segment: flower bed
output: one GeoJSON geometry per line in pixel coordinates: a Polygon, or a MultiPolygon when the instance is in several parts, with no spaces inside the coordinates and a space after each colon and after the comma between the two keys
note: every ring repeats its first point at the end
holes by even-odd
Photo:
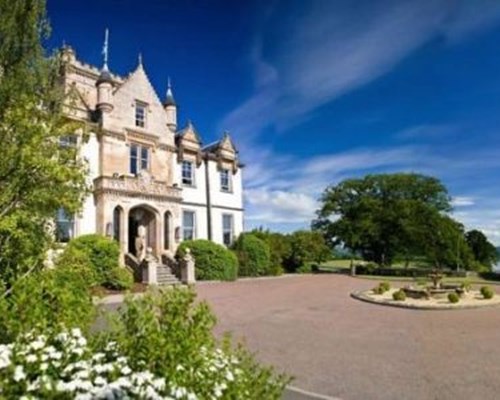
{"type": "MultiPolygon", "coordinates": [[[[94,353],[78,328],[49,336],[30,333],[20,336],[15,343],[0,346],[0,398],[50,398],[58,396],[79,399],[111,398],[152,399],[168,398],[193,400],[200,398],[198,394],[163,377],[157,376],[146,367],[134,370],[129,363],[127,358],[118,352],[116,343],[110,342],[100,351],[94,353]]],[[[202,348],[204,362],[195,369],[178,364],[177,370],[179,374],[194,374],[204,381],[205,385],[212,388],[212,398],[222,398],[242,372],[239,366],[239,360],[233,356],[227,356],[220,348],[212,352],[202,348]]]]}

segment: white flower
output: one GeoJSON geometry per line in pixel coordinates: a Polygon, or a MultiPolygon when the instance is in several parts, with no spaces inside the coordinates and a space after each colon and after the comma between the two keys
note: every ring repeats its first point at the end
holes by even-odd
{"type": "Polygon", "coordinates": [[[13,379],[17,382],[18,382],[25,379],[26,377],[26,375],[24,371],[23,366],[18,366],[15,368],[14,377],[13,379]]]}
{"type": "Polygon", "coordinates": [[[45,362],[44,362],[40,364],[40,370],[42,371],[46,371],[48,367],[48,364],[45,362]]]}
{"type": "Polygon", "coordinates": [[[123,375],[128,375],[133,371],[127,366],[126,366],[122,368],[121,371],[123,375]]]}
{"type": "Polygon", "coordinates": [[[78,338],[82,337],[82,334],[80,329],[78,328],[74,328],[71,330],[71,334],[74,338],[78,338]]]}
{"type": "Polygon", "coordinates": [[[225,376],[226,380],[230,382],[234,381],[234,376],[232,372],[231,371],[227,371],[225,376]]]}
{"type": "Polygon", "coordinates": [[[107,384],[108,383],[107,380],[100,376],[99,376],[94,380],[94,384],[99,386],[103,386],[107,384]]]}
{"type": "Polygon", "coordinates": [[[38,357],[34,354],[28,354],[30,355],[26,356],[26,362],[31,363],[33,363],[37,361],[38,357]]]}
{"type": "Polygon", "coordinates": [[[38,350],[42,349],[45,345],[45,342],[41,340],[37,339],[37,340],[31,343],[30,347],[34,350],[38,350]]]}
{"type": "Polygon", "coordinates": [[[9,366],[11,364],[10,357],[4,353],[0,355],[0,370],[5,368],[9,366]]]}

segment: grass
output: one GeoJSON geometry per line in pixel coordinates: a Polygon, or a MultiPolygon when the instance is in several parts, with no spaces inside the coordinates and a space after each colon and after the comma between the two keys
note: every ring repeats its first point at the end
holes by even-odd
{"type": "MultiPolygon", "coordinates": [[[[321,269],[333,272],[342,272],[346,273],[349,272],[351,260],[349,259],[337,259],[335,260],[331,260],[321,264],[321,269]]],[[[488,280],[475,275],[467,278],[453,277],[444,277],[442,281],[444,283],[458,283],[469,282],[473,284],[479,285],[483,284],[500,285],[500,281],[488,280]]],[[[358,278],[380,281],[416,282],[421,281],[423,277],[418,278],[408,277],[387,276],[371,275],[357,275],[358,278]]],[[[392,267],[403,267],[403,265],[396,264],[392,267]]],[[[354,260],[354,263],[361,261],[359,260],[354,260]]]]}

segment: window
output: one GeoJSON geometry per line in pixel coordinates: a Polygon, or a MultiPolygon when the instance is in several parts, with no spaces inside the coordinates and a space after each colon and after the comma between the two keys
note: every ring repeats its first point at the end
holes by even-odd
{"type": "Polygon", "coordinates": [[[222,169],[220,172],[220,185],[221,191],[228,192],[232,191],[231,190],[231,178],[230,171],[227,169],[222,169]]]}
{"type": "Polygon", "coordinates": [[[58,211],[56,217],[56,241],[65,243],[72,239],[74,234],[74,220],[72,216],[67,214],[65,210],[61,208],[58,211]]]}
{"type": "Polygon", "coordinates": [[[195,239],[195,213],[192,211],[183,211],[183,240],[191,240],[195,239]]]}
{"type": "Polygon", "coordinates": [[[136,102],[135,107],[135,125],[138,127],[144,128],[145,127],[146,119],[146,112],[147,108],[146,104],[138,102],[136,102]]]}
{"type": "Polygon", "coordinates": [[[188,186],[194,186],[195,184],[194,175],[194,171],[193,162],[189,161],[183,161],[182,164],[182,184],[188,186]]]}
{"type": "Polygon", "coordinates": [[[68,135],[65,135],[60,137],[59,140],[59,144],[63,147],[76,147],[77,145],[77,136],[72,134],[68,135]]]}
{"type": "Polygon", "coordinates": [[[222,221],[223,241],[224,245],[229,246],[232,244],[233,240],[233,216],[229,214],[223,214],[222,217],[222,221]]]}
{"type": "Polygon", "coordinates": [[[130,144],[130,173],[135,175],[141,170],[145,170],[149,169],[149,148],[135,144],[130,144]]]}

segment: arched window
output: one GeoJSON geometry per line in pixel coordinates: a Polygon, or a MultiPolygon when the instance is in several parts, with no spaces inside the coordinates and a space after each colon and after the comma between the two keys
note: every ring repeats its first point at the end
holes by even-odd
{"type": "Polygon", "coordinates": [[[113,212],[113,237],[116,241],[120,242],[121,224],[121,218],[122,210],[120,206],[116,206],[113,212]]]}

